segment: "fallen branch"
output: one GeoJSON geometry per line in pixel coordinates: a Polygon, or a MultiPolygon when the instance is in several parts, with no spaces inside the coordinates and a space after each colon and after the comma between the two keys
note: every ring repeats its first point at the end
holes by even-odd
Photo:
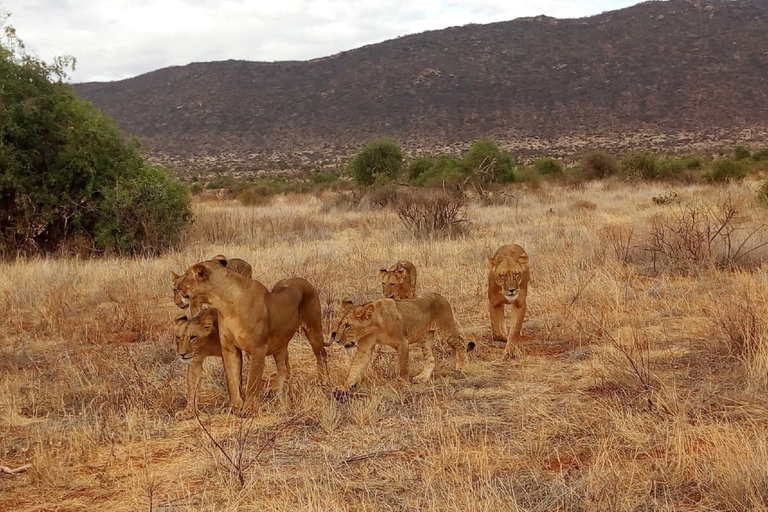
{"type": "Polygon", "coordinates": [[[26,464],[24,465],[19,467],[15,469],[11,469],[10,467],[4,466],[0,466],[0,473],[13,474],[24,472],[33,467],[33,465],[31,464],[26,464]]]}

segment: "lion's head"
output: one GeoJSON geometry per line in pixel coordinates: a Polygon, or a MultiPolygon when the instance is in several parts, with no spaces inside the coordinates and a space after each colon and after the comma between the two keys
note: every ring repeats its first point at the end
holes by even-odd
{"type": "Polygon", "coordinates": [[[187,289],[186,278],[186,274],[179,275],[172,271],[171,272],[171,276],[173,287],[173,298],[176,305],[182,309],[187,309],[190,304],[190,297],[187,289]]]}
{"type": "Polygon", "coordinates": [[[342,303],[342,313],[335,330],[332,332],[329,341],[324,345],[329,346],[335,343],[340,343],[346,348],[353,347],[359,339],[367,335],[372,327],[372,322],[375,311],[375,307],[374,303],[370,303],[359,305],[355,305],[352,301],[345,299],[342,303]]]}
{"type": "Polygon", "coordinates": [[[495,282],[501,289],[508,303],[514,302],[518,296],[528,270],[528,263],[529,259],[527,254],[521,254],[515,257],[505,257],[496,259],[492,257],[487,258],[488,264],[492,272],[495,282]]]}
{"type": "Polygon", "coordinates": [[[384,267],[380,268],[379,273],[382,289],[382,293],[385,298],[400,299],[413,298],[415,290],[415,275],[410,275],[416,271],[411,263],[403,260],[388,268],[384,267]]]}
{"type": "Polygon", "coordinates": [[[199,350],[211,336],[217,336],[217,311],[212,308],[203,310],[199,315],[190,319],[186,316],[180,316],[174,320],[177,329],[175,337],[177,353],[183,362],[190,362],[197,354],[199,350]]]}

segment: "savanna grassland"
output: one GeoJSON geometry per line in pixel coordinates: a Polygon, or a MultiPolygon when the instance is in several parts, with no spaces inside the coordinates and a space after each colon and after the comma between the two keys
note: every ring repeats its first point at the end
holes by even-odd
{"type": "MultiPolygon", "coordinates": [[[[489,198],[473,198],[466,213],[471,223],[455,238],[414,238],[389,207],[360,212],[343,193],[277,196],[261,207],[222,201],[196,203],[194,223],[181,250],[153,259],[32,259],[0,264],[0,466],[33,465],[28,471],[0,476],[0,510],[272,510],[276,511],[387,510],[473,511],[766,510],[768,506],[768,258],[765,206],[756,202],[750,185],[668,185],[608,180],[570,188],[548,183],[510,188],[489,198]],[[343,298],[372,299],[379,296],[378,268],[406,258],[417,264],[420,291],[436,291],[448,298],[467,338],[478,342],[466,375],[453,372],[452,353],[439,344],[436,376],[429,385],[399,384],[393,352],[381,350],[357,391],[346,402],[335,399],[331,390],[343,382],[353,353],[337,345],[329,349],[331,383],[322,387],[314,383],[315,363],[309,344],[300,336],[291,342],[291,375],[286,402],[265,397],[258,417],[243,420],[229,415],[221,361],[208,359],[199,398],[199,420],[174,421],[174,413],[184,407],[185,367],[175,356],[171,321],[178,312],[172,301],[169,273],[219,253],[251,262],[255,277],[268,286],[287,276],[305,276],[320,291],[326,334],[343,298]],[[502,361],[503,343],[491,341],[486,305],[487,255],[504,243],[521,243],[531,256],[532,279],[520,358],[502,361]]],[[[420,371],[420,351],[411,352],[411,374],[420,371]]]]}

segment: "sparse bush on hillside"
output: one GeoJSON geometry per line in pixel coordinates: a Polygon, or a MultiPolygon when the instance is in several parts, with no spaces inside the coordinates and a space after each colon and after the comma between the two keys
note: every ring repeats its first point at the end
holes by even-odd
{"type": "Polygon", "coordinates": [[[430,170],[435,164],[435,160],[431,158],[427,157],[419,157],[409,164],[407,172],[409,181],[413,181],[418,180],[422,175],[430,170]]]}
{"type": "Polygon", "coordinates": [[[493,139],[482,139],[473,143],[462,159],[461,165],[470,182],[478,184],[485,184],[503,182],[513,182],[515,178],[513,171],[514,162],[510,154],[502,150],[493,139]]]}
{"type": "Polygon", "coordinates": [[[603,179],[615,175],[619,170],[619,165],[613,157],[605,151],[599,150],[595,150],[584,155],[581,162],[581,173],[584,179],[603,179]]]}
{"type": "Polygon", "coordinates": [[[439,188],[423,190],[407,190],[398,195],[393,204],[395,210],[399,218],[408,229],[418,238],[443,237],[450,237],[464,233],[469,223],[467,217],[467,201],[462,191],[454,188],[439,188]]]}
{"type": "Polygon", "coordinates": [[[340,178],[338,176],[332,173],[320,171],[321,172],[314,173],[311,178],[312,183],[319,185],[330,184],[337,182],[340,178]]]}
{"type": "Polygon", "coordinates": [[[465,174],[463,169],[461,163],[449,155],[442,155],[435,159],[432,166],[418,177],[414,182],[418,186],[441,186],[448,184],[459,183],[465,179],[465,174]]]}
{"type": "Polygon", "coordinates": [[[752,159],[755,161],[764,161],[768,160],[768,148],[763,148],[754,152],[752,155],[752,159]]]}
{"type": "Polygon", "coordinates": [[[624,174],[631,177],[650,180],[658,177],[660,172],[659,164],[655,156],[645,152],[635,152],[624,157],[621,161],[621,169],[624,174]]]}
{"type": "Polygon", "coordinates": [[[705,176],[706,179],[711,182],[720,182],[740,180],[747,176],[748,168],[745,162],[728,159],[721,159],[714,162],[710,170],[705,176]]]}
{"type": "Polygon", "coordinates": [[[10,30],[7,40],[0,40],[0,209],[0,254],[51,252],[63,247],[73,238],[96,241],[93,249],[129,254],[162,251],[175,243],[190,219],[187,190],[163,171],[146,166],[138,152],[138,142],[126,140],[113,121],[102,114],[90,104],[76,97],[71,87],[63,82],[70,59],[58,59],[50,66],[23,51],[23,46],[10,30]]]}
{"type": "Polygon", "coordinates": [[[736,160],[746,160],[751,158],[751,153],[747,146],[739,145],[734,148],[733,157],[736,160]]]}
{"type": "Polygon", "coordinates": [[[350,159],[348,166],[350,174],[359,185],[370,186],[378,182],[382,183],[396,180],[400,174],[403,163],[403,155],[399,146],[394,140],[386,138],[372,140],[365,144],[361,150],[350,159]]]}
{"type": "Polygon", "coordinates": [[[548,157],[538,159],[534,162],[533,166],[538,173],[542,175],[561,175],[564,170],[564,166],[562,162],[554,158],[548,157]]]}

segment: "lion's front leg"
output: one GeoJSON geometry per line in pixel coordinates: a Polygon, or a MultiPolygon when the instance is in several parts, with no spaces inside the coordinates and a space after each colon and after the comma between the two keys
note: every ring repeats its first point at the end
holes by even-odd
{"type": "Polygon", "coordinates": [[[240,391],[240,386],[242,367],[242,357],[241,352],[238,348],[231,344],[226,344],[222,343],[222,357],[226,380],[230,401],[230,406],[233,413],[239,414],[243,405],[243,401],[240,391]]]}
{"type": "Polygon", "coordinates": [[[345,384],[345,388],[338,391],[349,391],[359,383],[363,373],[370,363],[375,345],[375,340],[371,339],[359,341],[353,361],[345,384]]]}
{"type": "Polygon", "coordinates": [[[187,383],[187,402],[186,407],[182,410],[177,412],[175,416],[176,420],[186,420],[194,417],[195,401],[198,386],[201,376],[204,357],[196,357],[188,364],[186,377],[187,383]]]}
{"type": "Polygon", "coordinates": [[[507,338],[504,334],[503,324],[504,320],[504,303],[493,305],[495,304],[489,301],[489,313],[493,340],[500,341],[506,340],[507,338]]]}
{"type": "Polygon", "coordinates": [[[431,379],[435,366],[435,358],[433,349],[434,341],[434,331],[430,331],[426,336],[424,340],[420,345],[424,360],[424,368],[419,374],[414,377],[414,382],[419,383],[426,383],[431,379]]]}
{"type": "Polygon", "coordinates": [[[407,339],[402,339],[398,345],[397,348],[398,370],[399,378],[403,380],[408,381],[410,376],[409,369],[409,343],[407,339]]]}
{"type": "Polygon", "coordinates": [[[503,357],[518,357],[520,354],[519,344],[520,336],[526,310],[526,306],[525,297],[523,296],[517,300],[513,306],[509,336],[508,336],[503,355],[503,357]]]}
{"type": "MultiPolygon", "coordinates": [[[[251,353],[248,378],[246,388],[246,394],[244,408],[241,414],[248,415],[255,414],[259,403],[263,384],[262,380],[267,352],[267,344],[264,342],[252,350],[251,353]]],[[[277,376],[279,381],[280,375],[277,376]]]]}

